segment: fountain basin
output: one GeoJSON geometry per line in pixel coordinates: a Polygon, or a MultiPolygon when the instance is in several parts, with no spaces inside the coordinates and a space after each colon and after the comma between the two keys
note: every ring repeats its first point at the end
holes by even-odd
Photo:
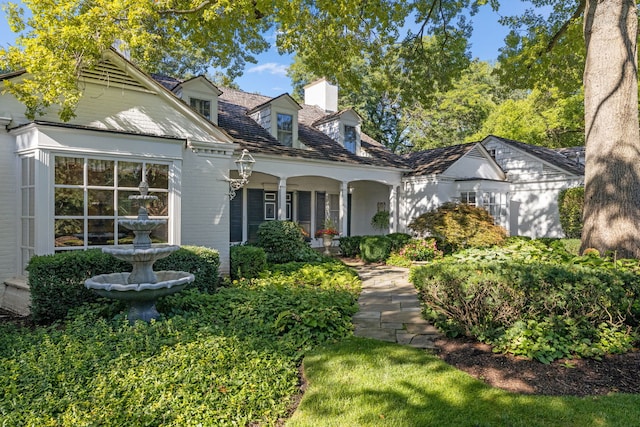
{"type": "Polygon", "coordinates": [[[155,307],[155,302],[158,298],[178,292],[182,290],[195,279],[194,275],[188,272],[167,270],[155,272],[158,280],[156,283],[128,283],[130,272],[104,274],[95,276],[85,281],[85,287],[91,289],[99,295],[107,298],[126,301],[129,305],[128,321],[133,324],[137,320],[142,320],[148,322],[161,316],[155,307]]]}
{"type": "Polygon", "coordinates": [[[129,262],[133,265],[133,269],[128,278],[128,283],[138,284],[143,283],[147,284],[159,282],[157,275],[153,270],[153,264],[156,260],[164,258],[168,256],[180,248],[176,245],[159,245],[150,248],[120,247],[111,247],[103,248],[103,252],[111,255],[121,260],[129,262]]]}

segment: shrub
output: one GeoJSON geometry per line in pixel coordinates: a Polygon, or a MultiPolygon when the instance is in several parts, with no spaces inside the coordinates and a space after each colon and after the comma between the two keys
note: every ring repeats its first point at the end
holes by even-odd
{"type": "Polygon", "coordinates": [[[351,258],[357,258],[360,254],[360,243],[362,239],[362,236],[344,236],[339,238],[339,247],[341,252],[343,256],[351,258]]]}
{"type": "Polygon", "coordinates": [[[205,247],[185,245],[168,257],[155,262],[154,267],[154,271],[169,270],[185,271],[194,274],[195,280],[190,286],[198,289],[204,292],[214,292],[218,286],[220,260],[218,251],[214,249],[205,247]]]}
{"type": "MultiPolygon", "coordinates": [[[[131,271],[131,265],[97,249],[84,251],[67,251],[45,256],[34,256],[30,261],[28,267],[31,298],[31,315],[35,323],[46,324],[65,318],[70,309],[88,303],[97,301],[98,297],[94,292],[85,288],[84,281],[92,276],[122,271],[131,271]]],[[[191,286],[203,290],[214,291],[218,282],[219,256],[217,250],[191,246],[185,246],[164,259],[155,262],[154,271],[167,270],[189,271],[197,277],[191,286]]]]}
{"type": "Polygon", "coordinates": [[[386,235],[391,241],[391,252],[396,252],[400,250],[403,246],[411,240],[411,236],[409,234],[396,232],[397,233],[393,233],[386,235]]]}
{"type": "Polygon", "coordinates": [[[638,336],[634,330],[640,322],[640,314],[637,303],[640,298],[640,288],[637,275],[625,270],[612,270],[575,265],[562,265],[547,262],[495,261],[461,262],[454,258],[411,270],[410,279],[418,288],[427,307],[424,314],[449,335],[463,334],[473,336],[494,346],[496,350],[537,359],[545,363],[564,357],[599,357],[604,354],[628,351],[638,336]]]}
{"type": "Polygon", "coordinates": [[[435,209],[425,213],[415,218],[410,222],[409,227],[419,233],[429,235],[441,241],[453,250],[469,247],[487,247],[503,243],[507,236],[506,230],[502,227],[495,225],[493,217],[483,208],[460,203],[447,202],[435,209]]]}
{"type": "Polygon", "coordinates": [[[443,256],[442,251],[438,251],[435,239],[412,239],[403,246],[398,253],[400,255],[412,261],[428,261],[443,256]]]}
{"type": "Polygon", "coordinates": [[[412,263],[413,262],[409,259],[405,257],[400,255],[396,252],[392,252],[386,260],[384,264],[389,265],[403,267],[411,267],[412,263]]]}
{"type": "Polygon", "coordinates": [[[381,262],[387,259],[391,251],[391,240],[386,236],[365,236],[361,238],[360,247],[360,255],[363,261],[368,262],[381,262]]]}
{"type": "Polygon", "coordinates": [[[584,201],[584,187],[575,187],[562,190],[559,194],[558,199],[559,216],[561,226],[564,232],[566,237],[579,239],[581,237],[583,225],[582,221],[582,217],[584,201]]]}
{"type": "Polygon", "coordinates": [[[267,264],[265,251],[260,247],[248,245],[238,245],[230,247],[230,276],[232,280],[243,278],[249,279],[258,277],[260,273],[266,269],[267,264]]]}
{"type": "Polygon", "coordinates": [[[309,247],[299,225],[290,221],[276,221],[267,221],[260,224],[257,234],[258,239],[256,245],[264,249],[268,263],[283,263],[295,261],[320,260],[319,255],[309,247]]]}

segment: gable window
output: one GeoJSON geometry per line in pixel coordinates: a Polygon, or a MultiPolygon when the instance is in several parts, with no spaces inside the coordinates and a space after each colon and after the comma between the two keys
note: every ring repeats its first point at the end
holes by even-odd
{"type": "Polygon", "coordinates": [[[277,138],[279,142],[283,145],[288,147],[292,147],[293,143],[293,116],[289,114],[277,113],[277,138]]]}
{"type": "Polygon", "coordinates": [[[460,198],[460,202],[466,204],[473,206],[476,206],[476,192],[461,192],[460,198]]]}
{"type": "Polygon", "coordinates": [[[190,105],[193,109],[204,117],[209,120],[211,119],[211,101],[195,98],[190,98],[190,105]]]}
{"type": "MultiPolygon", "coordinates": [[[[157,219],[169,219],[168,207],[169,185],[169,165],[161,164],[81,157],[55,156],[54,202],[54,226],[55,250],[80,249],[96,246],[127,244],[131,244],[133,240],[133,232],[119,226],[118,219],[137,217],[138,204],[127,197],[139,194],[138,186],[144,175],[149,186],[149,194],[157,196],[158,200],[151,202],[148,207],[150,218],[157,219]]],[[[168,230],[166,224],[153,231],[151,238],[154,243],[168,241],[168,230]]]]}
{"type": "Polygon", "coordinates": [[[354,126],[344,125],[344,147],[350,152],[355,154],[356,150],[356,146],[357,138],[356,129],[354,126]]]}

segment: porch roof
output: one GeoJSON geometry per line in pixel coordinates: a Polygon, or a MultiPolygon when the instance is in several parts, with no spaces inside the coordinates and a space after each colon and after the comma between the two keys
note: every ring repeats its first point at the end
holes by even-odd
{"type": "Polygon", "coordinates": [[[410,153],[403,156],[413,170],[407,175],[435,175],[444,173],[454,163],[474,148],[478,143],[469,143],[464,144],[438,148],[410,153]]]}

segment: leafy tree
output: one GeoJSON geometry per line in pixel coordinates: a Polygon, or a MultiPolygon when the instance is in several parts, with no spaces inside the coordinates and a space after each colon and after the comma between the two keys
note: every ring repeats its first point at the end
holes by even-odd
{"type": "Polygon", "coordinates": [[[640,230],[637,226],[640,220],[640,126],[638,120],[638,83],[637,64],[638,10],[635,0],[530,0],[534,6],[553,6],[550,16],[544,17],[531,11],[520,17],[511,18],[509,22],[514,28],[507,40],[507,49],[503,51],[502,62],[511,81],[525,85],[525,81],[543,86],[548,82],[570,94],[577,93],[581,75],[584,88],[585,126],[585,145],[586,149],[584,223],[581,252],[588,248],[596,248],[601,254],[612,250],[620,257],[640,257],[640,230]],[[514,70],[529,70],[525,77],[519,76],[514,70]],[[581,27],[584,33],[582,43],[577,35],[581,27]]]}
{"type": "Polygon", "coordinates": [[[435,93],[433,102],[426,104],[416,104],[406,110],[404,115],[408,130],[408,137],[412,143],[415,150],[448,146],[472,140],[483,124],[495,109],[502,95],[502,91],[497,80],[492,74],[493,67],[486,62],[474,61],[469,66],[453,84],[451,88],[439,90],[435,93]]]}
{"type": "Polygon", "coordinates": [[[572,96],[563,97],[558,88],[549,88],[545,90],[535,88],[525,97],[507,99],[492,110],[477,133],[469,140],[479,140],[490,134],[551,148],[579,146],[584,144],[583,118],[584,114],[582,92],[572,96]]]}
{"type": "MultiPolygon", "coordinates": [[[[353,80],[342,74],[329,70],[323,76],[340,86],[341,92],[340,101],[342,107],[352,107],[363,115],[363,131],[395,152],[406,152],[414,142],[410,129],[417,121],[412,124],[408,113],[422,105],[434,105],[437,99],[436,94],[449,88],[460,74],[470,64],[465,33],[459,31],[449,35],[446,41],[435,37],[423,37],[418,48],[412,50],[400,44],[393,45],[384,50],[382,57],[359,56],[351,59],[350,69],[357,73],[360,79],[353,80]],[[431,64],[429,73],[423,73],[419,76],[406,72],[406,62],[418,62],[421,58],[426,63],[431,64]]],[[[303,86],[320,77],[314,70],[317,54],[310,56],[296,55],[289,71],[289,75],[293,81],[295,97],[303,99],[303,86]]],[[[424,106],[423,111],[429,110],[424,106]]]]}

